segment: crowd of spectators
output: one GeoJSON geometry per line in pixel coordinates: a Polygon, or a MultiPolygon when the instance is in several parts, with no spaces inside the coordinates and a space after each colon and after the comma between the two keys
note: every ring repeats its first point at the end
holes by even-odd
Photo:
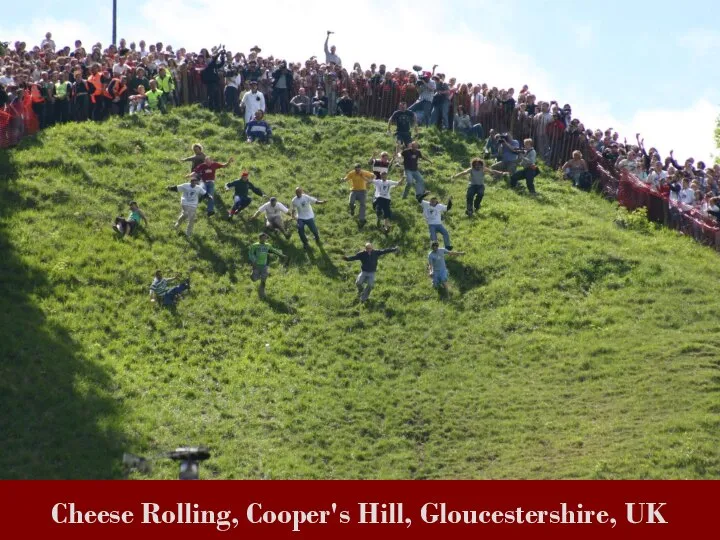
{"type": "Polygon", "coordinates": [[[364,70],[358,62],[348,67],[329,43],[330,31],[324,42],[324,62],[314,56],[300,63],[263,54],[259,46],[252,47],[248,53],[232,52],[221,45],[195,53],[160,42],[148,45],[144,40],[103,47],[99,42],[87,47],[79,39],[71,46],[57,46],[49,31],[39,45],[29,48],[21,41],[0,50],[0,147],[12,145],[26,132],[69,121],[101,121],[112,115],[164,112],[172,106],[200,102],[212,110],[224,109],[245,119],[248,140],[267,140],[273,132],[262,117],[265,112],[285,114],[361,116],[388,119],[406,103],[415,117],[415,126],[434,126],[477,139],[487,137],[486,154],[502,160],[503,139],[521,141],[531,138],[538,155],[552,168],[561,168],[578,187],[589,187],[593,161],[617,176],[626,171],[668,198],[700,209],[706,216],[718,216],[720,169],[688,158],[681,165],[672,154],[663,158],[655,148],[646,149],[640,136],[630,143],[613,130],[589,130],[574,116],[570,104],[539,100],[526,85],[519,90],[493,87],[483,82],[463,82],[437,71],[437,65],[428,71],[419,66],[389,69],[385,64],[372,64],[364,70]]]}

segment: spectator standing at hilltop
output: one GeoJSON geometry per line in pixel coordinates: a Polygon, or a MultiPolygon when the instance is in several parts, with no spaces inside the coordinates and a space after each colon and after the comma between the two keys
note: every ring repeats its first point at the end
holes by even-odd
{"type": "Polygon", "coordinates": [[[342,63],[340,57],[336,55],[336,46],[332,45],[328,49],[329,37],[334,32],[328,31],[324,45],[325,59],[326,64],[334,64],[342,67],[342,63]]]}
{"type": "Polygon", "coordinates": [[[449,97],[450,93],[450,89],[447,83],[444,82],[444,74],[439,74],[432,79],[436,81],[436,89],[432,103],[432,109],[430,121],[430,125],[437,127],[439,119],[442,129],[448,129],[450,102],[449,97]]]}
{"type": "Polygon", "coordinates": [[[242,99],[241,105],[244,109],[244,119],[246,124],[250,122],[255,118],[255,114],[257,111],[261,111],[265,112],[266,108],[265,98],[263,94],[258,91],[258,81],[250,80],[250,91],[245,93],[242,99]]]}
{"type": "Polygon", "coordinates": [[[352,256],[342,256],[343,261],[361,261],[361,272],[357,277],[355,283],[357,289],[360,302],[363,303],[367,301],[371,292],[374,287],[378,261],[380,257],[389,253],[397,252],[400,248],[394,247],[383,249],[375,250],[372,243],[365,243],[365,249],[352,256]]]}

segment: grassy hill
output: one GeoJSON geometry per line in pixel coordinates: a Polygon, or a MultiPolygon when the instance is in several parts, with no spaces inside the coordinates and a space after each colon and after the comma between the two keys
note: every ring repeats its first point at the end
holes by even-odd
{"type": "MultiPolygon", "coordinates": [[[[159,117],[128,117],[104,123],[58,126],[0,156],[0,294],[0,390],[1,476],[8,478],[102,478],[122,476],[120,461],[123,450],[151,456],[182,444],[209,444],[214,456],[201,471],[204,478],[713,478],[720,477],[720,302],[717,297],[718,254],[668,231],[634,231],[615,226],[616,205],[572,188],[549,172],[539,177],[537,199],[497,183],[489,186],[481,215],[471,220],[463,215],[465,180],[445,180],[468,165],[479,149],[444,133],[422,132],[419,143],[435,164],[423,168],[431,190],[460,203],[446,218],[455,248],[469,253],[450,264],[452,295],[442,301],[430,285],[424,264],[429,245],[425,224],[414,202],[395,200],[398,227],[387,238],[374,228],[374,220],[361,232],[346,212],[347,185],[335,180],[374,151],[392,149],[381,123],[360,119],[270,119],[279,137],[269,148],[243,143],[238,120],[190,107],[159,117]],[[237,158],[236,164],[218,174],[223,183],[248,168],[255,183],[288,203],[296,184],[331,202],[315,209],[325,247],[304,254],[297,236],[275,243],[291,257],[287,269],[273,262],[266,301],[259,301],[247,261],[247,249],[262,224],[200,215],[191,242],[171,230],[179,209],[179,196],[163,188],[181,182],[189,167],[178,162],[198,140],[215,159],[237,158]],[[375,290],[367,307],[356,304],[353,281],[360,265],[339,258],[360,249],[367,239],[382,247],[398,244],[403,252],[382,258],[375,290]],[[147,290],[155,268],[192,275],[193,289],[174,312],[152,306],[147,290]],[[129,199],[137,199],[151,223],[137,238],[117,239],[108,226],[115,215],[126,214],[129,199]]],[[[159,461],[151,476],[171,479],[176,473],[173,463],[159,461]]]]}

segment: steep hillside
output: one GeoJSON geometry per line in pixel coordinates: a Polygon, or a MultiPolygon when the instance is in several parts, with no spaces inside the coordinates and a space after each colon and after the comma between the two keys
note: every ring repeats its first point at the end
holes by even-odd
{"type": "MultiPolygon", "coordinates": [[[[465,181],[446,179],[468,165],[479,149],[446,133],[422,132],[419,142],[434,164],[423,167],[430,189],[459,203],[446,219],[455,247],[468,255],[450,264],[452,295],[443,301],[431,287],[426,272],[427,230],[414,202],[394,200],[398,226],[387,238],[370,223],[362,232],[347,214],[347,186],[337,180],[356,162],[392,145],[381,123],[360,119],[270,119],[279,137],[269,148],[243,143],[237,120],[189,107],[161,117],[135,117],[53,128],[0,157],[2,175],[0,201],[0,286],[3,300],[0,324],[1,477],[19,478],[119,478],[123,450],[151,456],[184,443],[207,443],[214,456],[201,471],[205,478],[661,478],[720,477],[720,304],[717,298],[718,254],[667,231],[636,232],[615,226],[616,207],[594,195],[576,191],[549,172],[538,179],[539,198],[510,190],[501,182],[489,186],[480,216],[470,220],[463,213],[465,181]],[[266,301],[260,301],[248,274],[247,249],[262,224],[200,215],[191,242],[172,230],[180,199],[163,188],[183,181],[188,165],[179,161],[197,140],[218,160],[236,156],[236,164],[218,173],[221,184],[248,167],[256,184],[288,203],[296,184],[331,202],[315,209],[324,244],[305,254],[296,235],[275,244],[291,257],[287,268],[273,263],[266,301]],[[402,253],[381,259],[376,287],[367,307],[356,303],[353,281],[360,265],[341,260],[369,239],[381,247],[398,244],[402,253]],[[148,286],[156,268],[193,276],[193,289],[173,313],[148,302],[148,286]],[[108,224],[136,198],[150,219],[150,226],[136,238],[117,239],[108,224]]],[[[160,461],[150,476],[169,479],[176,473],[173,464],[160,461]]]]}

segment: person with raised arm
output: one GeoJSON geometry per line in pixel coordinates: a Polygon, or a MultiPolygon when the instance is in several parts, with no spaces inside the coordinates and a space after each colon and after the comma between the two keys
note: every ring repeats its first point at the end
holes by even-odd
{"type": "Polygon", "coordinates": [[[357,277],[355,283],[357,289],[360,302],[363,303],[367,301],[375,283],[375,277],[377,270],[378,259],[382,256],[391,253],[399,251],[398,246],[385,249],[374,249],[373,244],[369,242],[365,244],[365,249],[352,256],[342,256],[343,261],[361,261],[361,272],[357,277]]]}
{"type": "Polygon", "coordinates": [[[485,189],[485,176],[484,161],[480,158],[474,158],[471,162],[471,167],[454,175],[450,179],[452,180],[461,176],[468,175],[469,179],[466,195],[466,215],[472,218],[473,212],[479,212],[484,195],[485,189]]]}
{"type": "Polygon", "coordinates": [[[447,293],[448,291],[448,273],[445,260],[446,256],[452,257],[461,256],[465,254],[464,252],[455,252],[449,249],[439,247],[439,242],[433,241],[431,245],[431,250],[428,255],[428,268],[429,274],[432,279],[433,287],[437,288],[447,293]]]}

